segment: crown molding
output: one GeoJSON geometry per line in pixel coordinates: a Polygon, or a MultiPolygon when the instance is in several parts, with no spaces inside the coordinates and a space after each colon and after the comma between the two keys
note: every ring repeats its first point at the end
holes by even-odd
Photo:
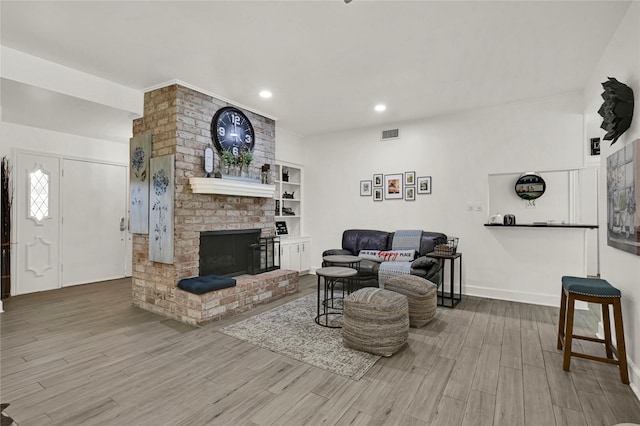
{"type": "Polygon", "coordinates": [[[143,89],[144,94],[145,93],[162,88],[176,84],[207,95],[223,101],[235,106],[270,119],[277,122],[278,118],[255,108],[247,106],[215,93],[177,79],[174,79],[143,89]]]}

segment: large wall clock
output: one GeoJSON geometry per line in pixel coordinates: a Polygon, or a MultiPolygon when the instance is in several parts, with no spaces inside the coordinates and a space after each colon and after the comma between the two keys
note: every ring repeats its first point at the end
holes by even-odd
{"type": "Polygon", "coordinates": [[[216,112],[212,119],[211,126],[211,132],[213,141],[220,154],[226,150],[231,152],[237,157],[242,150],[253,151],[255,140],[254,130],[252,124],[244,113],[235,107],[223,107],[216,112]]]}

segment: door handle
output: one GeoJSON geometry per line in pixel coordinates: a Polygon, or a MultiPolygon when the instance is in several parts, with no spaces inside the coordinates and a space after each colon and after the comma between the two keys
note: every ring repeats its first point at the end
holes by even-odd
{"type": "Polygon", "coordinates": [[[125,231],[126,229],[125,218],[123,217],[121,217],[120,224],[120,231],[125,231]]]}

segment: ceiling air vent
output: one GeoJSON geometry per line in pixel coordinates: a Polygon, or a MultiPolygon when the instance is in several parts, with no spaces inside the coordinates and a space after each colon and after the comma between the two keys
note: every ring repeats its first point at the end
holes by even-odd
{"type": "Polygon", "coordinates": [[[390,129],[388,130],[382,130],[381,135],[381,140],[398,139],[399,137],[399,129],[390,129]]]}

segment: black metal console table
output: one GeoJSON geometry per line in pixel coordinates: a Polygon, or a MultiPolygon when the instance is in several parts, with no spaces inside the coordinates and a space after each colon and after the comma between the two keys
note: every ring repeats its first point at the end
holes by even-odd
{"type": "Polygon", "coordinates": [[[426,254],[426,256],[437,259],[440,259],[444,261],[446,267],[446,261],[450,260],[450,272],[449,291],[448,296],[445,291],[444,280],[444,274],[441,275],[440,279],[441,291],[438,292],[438,306],[442,306],[450,308],[454,308],[459,303],[461,299],[462,273],[462,253],[446,254],[437,254],[434,252],[426,254]],[[459,258],[459,269],[458,292],[456,297],[455,286],[455,260],[459,258]]]}

